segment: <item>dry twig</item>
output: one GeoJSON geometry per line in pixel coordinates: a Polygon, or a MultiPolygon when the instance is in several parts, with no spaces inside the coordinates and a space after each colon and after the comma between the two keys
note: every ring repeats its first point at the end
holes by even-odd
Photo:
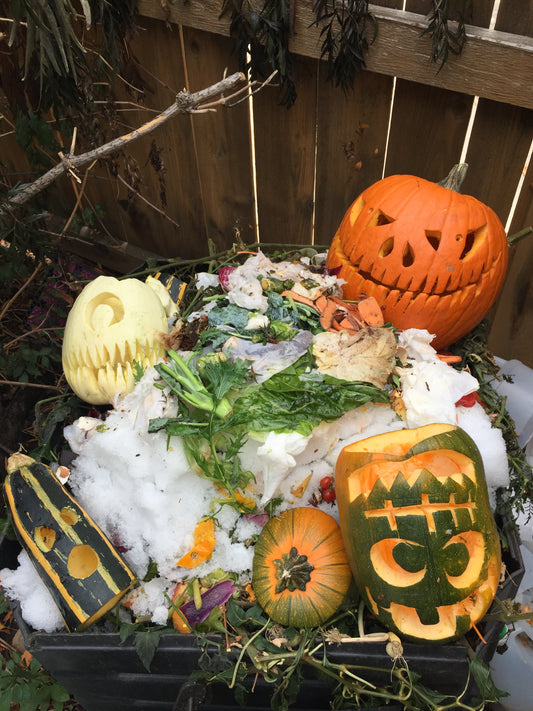
{"type": "Polygon", "coordinates": [[[178,94],[174,103],[153,119],[138,128],[88,152],[78,155],[60,155],[60,162],[22,190],[0,205],[0,214],[6,213],[12,208],[22,205],[39,193],[66,172],[74,175],[82,167],[116,151],[120,151],[124,146],[142,136],[150,133],[170,119],[179,114],[202,112],[208,107],[227,105],[234,96],[248,90],[248,84],[243,73],[237,72],[211,86],[194,93],[183,91],[178,94]]]}

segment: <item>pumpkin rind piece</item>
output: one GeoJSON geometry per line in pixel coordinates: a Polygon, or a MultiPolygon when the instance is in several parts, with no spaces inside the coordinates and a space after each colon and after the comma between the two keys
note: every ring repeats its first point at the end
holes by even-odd
{"type": "Polygon", "coordinates": [[[356,583],[369,608],[384,625],[405,639],[439,643],[457,639],[480,621],[493,601],[500,579],[501,555],[498,531],[492,514],[480,453],[472,439],[460,428],[443,423],[374,436],[345,447],[338,456],[335,478],[341,530],[356,583]]]}
{"type": "Polygon", "coordinates": [[[108,539],[44,464],[35,462],[8,473],[4,484],[6,497],[15,531],[19,540],[44,583],[49,590],[69,630],[80,631],[89,626],[117,604],[120,599],[136,582],[136,576],[123,561],[108,539]]]}
{"type": "Polygon", "coordinates": [[[252,587],[258,602],[267,614],[275,621],[285,626],[304,627],[314,627],[324,623],[335,613],[342,603],[348,591],[352,577],[339,526],[333,517],[323,511],[308,507],[297,507],[286,511],[267,522],[260,534],[254,548],[252,587]]]}
{"type": "Polygon", "coordinates": [[[382,308],[385,319],[401,330],[412,328],[425,329],[436,335],[432,345],[437,349],[446,347],[472,330],[483,318],[494,302],[504,282],[508,260],[508,247],[504,227],[492,209],[473,197],[412,175],[391,175],[366,188],[348,209],[332,241],[326,263],[327,268],[339,270],[338,277],[346,281],[342,288],[345,300],[359,300],[363,295],[375,297],[382,308]]]}

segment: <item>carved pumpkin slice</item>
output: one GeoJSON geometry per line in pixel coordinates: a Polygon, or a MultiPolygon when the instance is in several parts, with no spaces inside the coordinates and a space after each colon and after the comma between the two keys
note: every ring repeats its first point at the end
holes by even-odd
{"type": "Polygon", "coordinates": [[[401,636],[412,640],[439,642],[450,641],[464,634],[481,620],[494,598],[500,579],[501,556],[498,533],[492,514],[480,453],[469,435],[458,427],[446,424],[432,424],[422,427],[377,435],[347,446],[341,451],[336,464],[335,480],[341,530],[356,583],[369,608],[384,625],[401,636]]]}
{"type": "Polygon", "coordinates": [[[314,627],[324,623],[337,611],[344,599],[352,579],[350,568],[338,524],[332,516],[320,510],[308,507],[298,507],[286,511],[272,519],[265,525],[255,545],[253,563],[252,587],[258,602],[267,614],[275,621],[285,626],[304,627],[314,627]]]}

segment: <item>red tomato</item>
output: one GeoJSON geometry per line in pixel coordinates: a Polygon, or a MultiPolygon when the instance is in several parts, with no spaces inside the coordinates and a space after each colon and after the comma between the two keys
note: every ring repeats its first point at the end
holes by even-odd
{"type": "Polygon", "coordinates": [[[333,483],[333,480],[331,476],[324,476],[320,481],[320,489],[325,490],[330,489],[333,483]]]}
{"type": "Polygon", "coordinates": [[[457,406],[461,406],[469,408],[474,406],[477,403],[481,402],[480,398],[477,392],[473,392],[466,395],[460,398],[455,404],[457,406]]]}
{"type": "Polygon", "coordinates": [[[332,503],[336,498],[335,490],[332,488],[327,488],[323,490],[322,491],[322,500],[327,503],[332,503]]]}

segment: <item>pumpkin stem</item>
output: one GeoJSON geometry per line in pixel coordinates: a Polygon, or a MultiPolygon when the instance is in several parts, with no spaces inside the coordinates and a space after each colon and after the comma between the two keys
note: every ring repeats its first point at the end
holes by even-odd
{"type": "Polygon", "coordinates": [[[521,230],[507,237],[507,241],[509,246],[513,246],[514,245],[533,232],[533,226],[527,226],[521,230]]]}
{"type": "Polygon", "coordinates": [[[446,178],[439,182],[438,185],[460,193],[460,190],[468,169],[468,163],[459,163],[454,166],[449,173],[446,178]]]}
{"type": "Polygon", "coordinates": [[[283,554],[281,558],[273,561],[276,571],[276,577],[277,581],[275,592],[280,593],[286,590],[293,592],[297,589],[303,591],[306,589],[306,585],[310,580],[310,573],[314,570],[314,566],[309,563],[306,555],[300,555],[294,545],[288,554],[283,554]]]}

